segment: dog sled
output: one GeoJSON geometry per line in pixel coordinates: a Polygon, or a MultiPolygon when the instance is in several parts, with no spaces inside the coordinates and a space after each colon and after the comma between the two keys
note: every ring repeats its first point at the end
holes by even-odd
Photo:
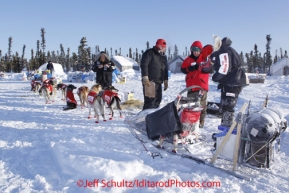
{"type": "Polygon", "coordinates": [[[164,142],[168,143],[172,145],[170,148],[173,153],[177,151],[178,146],[191,145],[198,143],[205,142],[206,138],[205,135],[200,135],[199,130],[199,120],[202,109],[203,109],[200,104],[200,98],[203,92],[200,86],[191,86],[183,90],[177,95],[175,100],[169,103],[163,107],[159,109],[149,109],[142,111],[137,115],[129,120],[125,119],[135,126],[133,127],[144,136],[145,140],[155,141],[158,140],[158,144],[161,148],[164,142]],[[194,98],[190,98],[182,96],[182,94],[189,90],[195,88],[200,88],[200,93],[198,97],[194,98]]]}

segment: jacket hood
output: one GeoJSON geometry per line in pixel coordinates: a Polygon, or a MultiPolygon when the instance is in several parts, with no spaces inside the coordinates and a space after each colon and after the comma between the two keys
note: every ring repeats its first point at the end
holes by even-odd
{"type": "Polygon", "coordinates": [[[224,37],[222,40],[222,46],[230,46],[232,43],[231,39],[227,37],[224,37]]]}
{"type": "Polygon", "coordinates": [[[109,60],[110,60],[110,57],[103,51],[101,52],[96,56],[96,60],[98,60],[99,59],[101,55],[105,55],[106,59],[109,60]]]}
{"type": "Polygon", "coordinates": [[[191,49],[193,47],[197,47],[201,50],[203,47],[201,42],[200,41],[196,41],[192,43],[194,44],[191,45],[191,49]]]}

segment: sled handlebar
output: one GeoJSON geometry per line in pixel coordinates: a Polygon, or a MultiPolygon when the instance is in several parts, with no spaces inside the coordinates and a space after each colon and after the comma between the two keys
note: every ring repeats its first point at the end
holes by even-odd
{"type": "Polygon", "coordinates": [[[180,95],[181,95],[185,92],[191,89],[196,88],[200,88],[200,90],[205,90],[201,87],[196,85],[192,85],[194,86],[190,86],[182,90],[179,94],[180,95]]]}

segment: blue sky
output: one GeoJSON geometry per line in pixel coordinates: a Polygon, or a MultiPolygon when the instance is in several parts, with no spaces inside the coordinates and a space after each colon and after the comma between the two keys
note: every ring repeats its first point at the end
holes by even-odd
{"type": "Polygon", "coordinates": [[[289,40],[288,36],[289,28],[288,20],[289,16],[289,1],[285,0],[266,1],[262,0],[223,0],[219,1],[209,0],[204,1],[186,0],[73,0],[5,0],[1,1],[0,48],[3,54],[7,53],[9,36],[13,37],[12,52],[21,54],[23,45],[26,45],[25,57],[30,58],[31,49],[36,50],[36,42],[41,39],[41,28],[45,28],[46,51],[59,50],[61,43],[65,50],[69,47],[72,52],[76,52],[82,37],[86,37],[89,45],[94,52],[94,46],[99,45],[101,50],[105,48],[115,50],[121,47],[123,56],[129,53],[129,48],[141,50],[145,50],[147,40],[153,46],[158,38],[164,38],[170,46],[177,45],[181,55],[195,40],[199,40],[204,44],[213,44],[212,35],[215,34],[224,37],[230,37],[233,42],[232,46],[239,52],[249,53],[257,43],[259,51],[264,54],[266,44],[266,35],[270,34],[272,39],[271,46],[271,53],[274,57],[276,49],[280,55],[280,47],[284,51],[289,49],[289,40]]]}

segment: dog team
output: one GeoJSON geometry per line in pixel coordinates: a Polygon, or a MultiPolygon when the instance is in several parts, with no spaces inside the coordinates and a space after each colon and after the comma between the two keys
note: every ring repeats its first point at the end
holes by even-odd
{"type": "Polygon", "coordinates": [[[57,80],[53,77],[42,82],[33,80],[31,82],[31,91],[37,92],[45,98],[46,104],[50,104],[54,101],[57,91],[61,91],[61,100],[66,101],[66,107],[63,107],[63,110],[73,109],[77,108],[77,102],[74,97],[73,90],[77,89],[77,93],[80,102],[81,108],[88,107],[89,109],[88,119],[91,119],[92,117],[91,113],[93,108],[94,114],[94,118],[96,118],[95,123],[99,123],[99,113],[102,117],[102,121],[106,121],[105,113],[106,105],[110,109],[110,113],[111,117],[108,119],[111,120],[114,118],[114,109],[118,109],[121,118],[123,118],[122,110],[120,105],[121,101],[118,95],[118,91],[115,87],[111,86],[104,88],[98,83],[93,85],[90,89],[86,86],[82,86],[78,88],[71,84],[67,85],[62,83],[57,84],[57,80]]]}

